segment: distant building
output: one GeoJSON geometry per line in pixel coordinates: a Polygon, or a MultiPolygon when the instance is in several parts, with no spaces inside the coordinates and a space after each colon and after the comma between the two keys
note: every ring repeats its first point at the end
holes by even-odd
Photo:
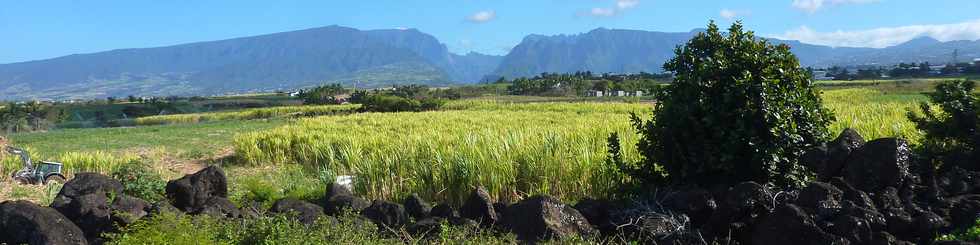
{"type": "Polygon", "coordinates": [[[300,94],[300,92],[296,91],[298,92],[290,92],[289,95],[291,97],[298,97],[300,94]]]}
{"type": "Polygon", "coordinates": [[[643,91],[637,91],[633,94],[637,97],[642,97],[643,95],[643,91]]]}
{"type": "Polygon", "coordinates": [[[817,70],[819,71],[813,71],[813,79],[816,80],[833,80],[833,77],[828,76],[829,73],[826,71],[821,71],[817,70]]]}
{"type": "Polygon", "coordinates": [[[616,96],[619,97],[624,97],[626,96],[626,92],[624,91],[616,91],[616,96]]]}
{"type": "Polygon", "coordinates": [[[975,58],[973,61],[974,64],[980,63],[980,58],[975,58]]]}
{"type": "Polygon", "coordinates": [[[588,91],[587,94],[588,97],[603,97],[603,91],[590,90],[592,91],[588,91]]]}

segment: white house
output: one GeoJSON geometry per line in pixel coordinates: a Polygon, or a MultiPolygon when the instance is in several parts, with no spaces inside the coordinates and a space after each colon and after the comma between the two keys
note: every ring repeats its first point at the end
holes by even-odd
{"type": "Polygon", "coordinates": [[[624,97],[626,96],[626,92],[624,91],[616,91],[616,96],[619,97],[624,97]]]}

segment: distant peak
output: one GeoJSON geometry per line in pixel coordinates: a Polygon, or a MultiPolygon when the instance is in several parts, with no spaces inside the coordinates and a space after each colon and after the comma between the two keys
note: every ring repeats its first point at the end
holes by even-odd
{"type": "Polygon", "coordinates": [[[904,43],[899,45],[900,46],[916,46],[929,45],[942,43],[942,42],[932,37],[928,36],[921,36],[916,38],[915,38],[904,43]]]}
{"type": "Polygon", "coordinates": [[[700,33],[705,32],[708,30],[705,28],[695,28],[690,31],[690,33],[700,33]]]}

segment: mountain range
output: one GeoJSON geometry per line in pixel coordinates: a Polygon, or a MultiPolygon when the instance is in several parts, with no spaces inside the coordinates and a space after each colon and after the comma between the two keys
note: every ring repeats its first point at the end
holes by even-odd
{"type": "MultiPolygon", "coordinates": [[[[485,79],[525,77],[547,72],[590,71],[600,73],[660,72],[662,64],[672,56],[674,47],[682,44],[702,30],[687,32],[658,32],[631,30],[598,29],[582,34],[549,36],[529,35],[505,56],[470,53],[461,55],[449,52],[447,47],[433,36],[414,29],[362,30],[338,26],[326,27],[207,42],[193,43],[164,47],[114,50],[89,54],[70,55],[51,59],[0,65],[0,100],[41,99],[62,100],[134,95],[151,96],[184,95],[210,95],[259,91],[290,90],[339,81],[347,86],[380,87],[398,84],[419,83],[437,86],[471,83],[485,79]]],[[[947,63],[955,49],[963,61],[980,57],[980,41],[961,41],[941,42],[924,36],[896,46],[884,48],[839,48],[801,43],[797,41],[770,39],[771,42],[789,44],[804,66],[824,67],[828,66],[885,65],[903,62],[947,63]]]]}

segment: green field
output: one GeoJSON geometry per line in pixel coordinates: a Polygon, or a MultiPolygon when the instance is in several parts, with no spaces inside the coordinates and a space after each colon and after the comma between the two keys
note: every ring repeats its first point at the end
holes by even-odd
{"type": "MultiPolygon", "coordinates": [[[[633,112],[649,117],[654,102],[527,102],[542,100],[538,97],[490,96],[477,99],[452,101],[440,111],[416,113],[337,113],[354,109],[357,105],[276,107],[223,112],[162,116],[139,119],[149,126],[93,129],[72,129],[8,135],[14,144],[28,148],[38,157],[65,162],[69,172],[88,171],[108,172],[116,165],[131,159],[143,159],[159,165],[207,162],[221,156],[230,172],[253,176],[259,173],[293,175],[286,166],[301,166],[311,180],[327,175],[350,174],[359,176],[356,191],[370,198],[397,199],[415,192],[428,199],[458,202],[468,190],[477,185],[486,185],[497,199],[513,200],[530,195],[543,193],[569,200],[585,197],[603,197],[625,177],[605,166],[606,140],[610,133],[617,132],[622,137],[626,160],[635,161],[640,157],[633,146],[637,136],[629,125],[628,116],[633,112]]],[[[847,127],[855,128],[867,139],[898,136],[915,143],[923,137],[906,118],[906,112],[927,99],[920,91],[910,92],[879,84],[852,88],[824,88],[824,105],[835,112],[837,120],[831,127],[833,135],[847,127]]],[[[8,172],[20,165],[14,158],[5,158],[3,171],[8,172]]],[[[247,188],[240,183],[232,183],[233,187],[247,188]]],[[[237,181],[249,179],[232,177],[237,181]]]]}

